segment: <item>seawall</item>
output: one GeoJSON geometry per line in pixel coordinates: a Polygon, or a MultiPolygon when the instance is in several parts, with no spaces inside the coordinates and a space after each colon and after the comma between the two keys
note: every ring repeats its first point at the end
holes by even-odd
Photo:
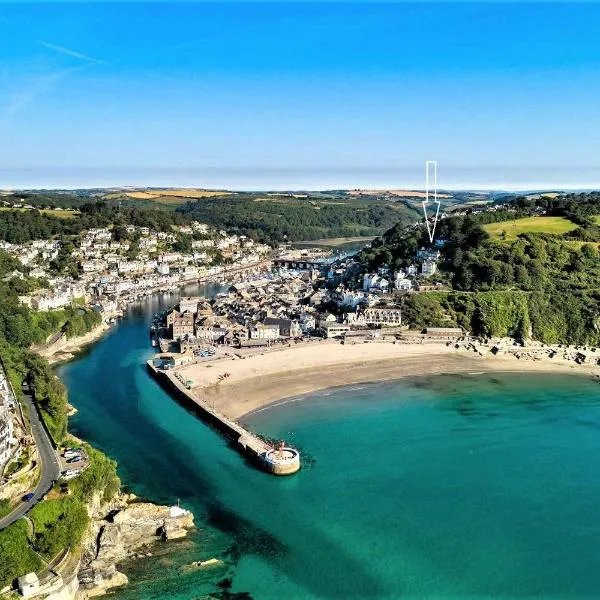
{"type": "Polygon", "coordinates": [[[292,448],[282,446],[277,448],[267,443],[256,435],[212,408],[208,403],[193,395],[189,389],[181,382],[173,372],[158,369],[150,359],[147,363],[148,370],[169,393],[174,393],[184,406],[190,409],[197,415],[231,441],[233,447],[262,470],[275,475],[288,475],[297,472],[300,468],[300,455],[298,451],[292,448]]]}

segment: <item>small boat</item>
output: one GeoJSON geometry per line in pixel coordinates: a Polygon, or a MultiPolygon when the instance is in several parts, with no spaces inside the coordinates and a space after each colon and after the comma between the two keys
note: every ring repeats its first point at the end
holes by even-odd
{"type": "Polygon", "coordinates": [[[152,347],[156,347],[157,345],[156,339],[152,339],[152,347]]]}

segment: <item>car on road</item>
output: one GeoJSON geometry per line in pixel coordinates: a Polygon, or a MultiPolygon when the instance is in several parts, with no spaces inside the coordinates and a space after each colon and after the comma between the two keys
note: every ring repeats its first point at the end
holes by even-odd
{"type": "Polygon", "coordinates": [[[32,500],[34,498],[35,494],[30,492],[30,493],[25,494],[22,498],[22,499],[24,502],[28,502],[32,500]]]}

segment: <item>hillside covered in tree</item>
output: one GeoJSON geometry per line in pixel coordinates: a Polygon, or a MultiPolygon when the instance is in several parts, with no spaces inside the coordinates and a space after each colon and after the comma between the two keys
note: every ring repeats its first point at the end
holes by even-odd
{"type": "MultiPolygon", "coordinates": [[[[600,256],[598,249],[600,234],[597,223],[600,212],[600,193],[568,195],[534,200],[522,198],[512,200],[499,209],[446,218],[438,224],[436,238],[443,241],[438,279],[452,288],[452,292],[416,293],[400,298],[407,323],[417,327],[431,325],[461,325],[476,335],[495,336],[530,337],[548,343],[600,344],[600,256]],[[564,233],[555,233],[557,223],[566,225],[564,233]],[[517,235],[508,235],[518,227],[517,235]],[[491,236],[488,230],[500,232],[491,236]],[[500,227],[489,225],[503,223],[500,227]]],[[[417,248],[430,245],[425,229],[409,230],[398,224],[362,253],[362,258],[370,268],[386,264],[395,267],[411,264],[417,248]]]]}
{"type": "Polygon", "coordinates": [[[24,243],[37,239],[47,239],[61,235],[76,235],[89,229],[113,225],[117,227],[125,227],[129,225],[152,228],[157,231],[170,231],[173,225],[184,225],[188,220],[185,216],[174,212],[151,208],[122,207],[115,203],[100,201],[81,204],[78,208],[78,212],[69,218],[64,218],[45,213],[36,209],[22,210],[24,209],[4,210],[0,211],[0,239],[12,243],[24,243]]]}
{"type": "Polygon", "coordinates": [[[376,197],[353,198],[341,193],[338,197],[320,195],[297,197],[293,195],[237,194],[207,198],[188,203],[177,208],[177,212],[204,223],[268,243],[339,237],[379,235],[397,222],[408,224],[419,219],[419,211],[405,202],[384,200],[376,197]]]}

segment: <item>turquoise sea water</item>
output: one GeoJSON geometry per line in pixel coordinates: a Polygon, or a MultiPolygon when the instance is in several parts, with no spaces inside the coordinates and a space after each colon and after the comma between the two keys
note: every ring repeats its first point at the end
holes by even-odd
{"type": "Polygon", "coordinates": [[[305,461],[303,471],[289,478],[275,478],[253,469],[218,435],[180,406],[147,375],[143,361],[152,354],[147,329],[152,314],[175,298],[156,297],[132,308],[128,317],[84,356],[59,368],[77,412],[71,429],[118,460],[120,477],[130,490],[158,502],[172,503],[177,500],[194,511],[199,531],[189,540],[175,543],[167,553],[123,566],[132,584],[114,597],[121,599],[276,598],[301,599],[429,597],[446,598],[599,597],[600,589],[600,385],[589,378],[552,375],[485,374],[438,376],[334,390],[273,407],[246,418],[246,423],[260,433],[284,438],[301,449],[305,461]],[[223,566],[194,572],[184,570],[182,564],[213,557],[223,559],[223,566]]]}

